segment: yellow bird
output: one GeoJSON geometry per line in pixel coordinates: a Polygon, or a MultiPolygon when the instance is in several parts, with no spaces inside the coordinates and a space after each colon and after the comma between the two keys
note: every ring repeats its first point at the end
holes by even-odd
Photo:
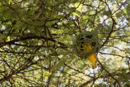
{"type": "MultiPolygon", "coordinates": [[[[92,63],[92,68],[94,69],[95,68],[97,67],[96,62],[97,62],[97,56],[96,53],[93,53],[93,54],[87,57],[91,62],[92,63]]],[[[86,45],[85,41],[82,45],[83,47],[84,52],[88,52],[91,51],[93,46],[91,44],[87,43],[87,46],[86,45]],[[87,46],[88,46],[88,47],[87,46]]]]}

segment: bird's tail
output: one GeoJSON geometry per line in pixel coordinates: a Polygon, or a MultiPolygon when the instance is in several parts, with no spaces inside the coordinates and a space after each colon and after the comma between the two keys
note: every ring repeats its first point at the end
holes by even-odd
{"type": "Polygon", "coordinates": [[[92,63],[92,67],[93,69],[97,67],[96,62],[97,62],[97,58],[96,53],[93,53],[93,54],[87,57],[91,62],[92,63]]]}

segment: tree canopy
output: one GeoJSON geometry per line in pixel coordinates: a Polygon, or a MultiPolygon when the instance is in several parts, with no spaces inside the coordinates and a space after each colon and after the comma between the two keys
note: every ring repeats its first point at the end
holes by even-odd
{"type": "Polygon", "coordinates": [[[0,0],[0,87],[8,87],[6,86],[15,87],[75,87],[107,87],[130,87],[130,0],[0,0]],[[73,41],[76,35],[80,34],[82,32],[89,32],[93,31],[97,32],[101,44],[100,49],[97,55],[98,59],[97,63],[98,67],[93,70],[91,67],[91,63],[89,60],[76,56],[76,55],[73,49],[73,41]]]}

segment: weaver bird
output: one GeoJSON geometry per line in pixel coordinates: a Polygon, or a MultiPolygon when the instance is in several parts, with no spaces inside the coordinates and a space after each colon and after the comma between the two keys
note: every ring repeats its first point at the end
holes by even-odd
{"type": "MultiPolygon", "coordinates": [[[[82,45],[84,53],[85,52],[89,52],[93,50],[93,46],[95,46],[95,43],[91,43],[93,44],[83,42],[82,45]],[[86,47],[86,45],[87,45],[87,46],[86,47]]],[[[97,67],[96,63],[97,59],[97,56],[95,52],[89,56],[86,57],[91,61],[92,65],[92,67],[93,69],[97,67]]]]}

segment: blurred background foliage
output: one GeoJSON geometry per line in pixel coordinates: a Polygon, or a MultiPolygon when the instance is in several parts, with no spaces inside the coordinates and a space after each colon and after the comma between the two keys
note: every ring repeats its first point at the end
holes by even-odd
{"type": "Polygon", "coordinates": [[[130,25],[130,0],[0,0],[0,67],[0,87],[8,87],[6,86],[14,87],[73,87],[107,87],[130,87],[130,25]],[[73,51],[73,41],[76,35],[82,32],[87,31],[92,31],[92,30],[98,33],[98,35],[101,44],[101,48],[98,54],[98,67],[92,71],[90,62],[86,59],[82,59],[75,55],[73,51]]]}

